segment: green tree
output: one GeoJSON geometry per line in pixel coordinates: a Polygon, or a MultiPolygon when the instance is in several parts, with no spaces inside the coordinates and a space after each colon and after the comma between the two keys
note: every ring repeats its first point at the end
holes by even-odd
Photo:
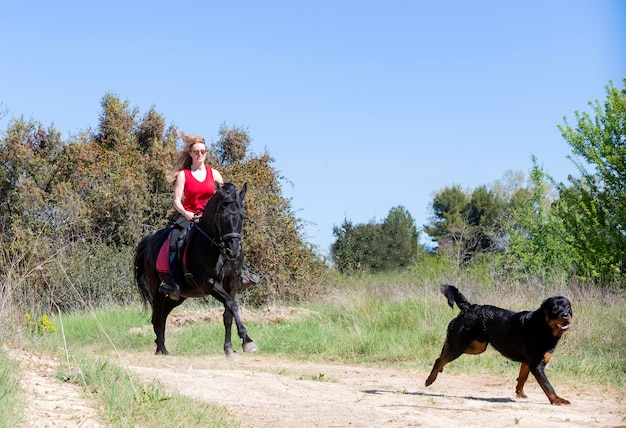
{"type": "MultiPolygon", "coordinates": [[[[124,303],[137,297],[131,283],[130,260],[134,248],[142,237],[170,224],[175,212],[172,205],[173,191],[169,179],[176,154],[176,130],[153,108],[143,115],[113,94],[106,94],[101,101],[102,110],[96,132],[82,131],[65,142],[53,127],[47,128],[34,121],[14,120],[0,136],[0,239],[4,253],[0,260],[0,295],[19,295],[20,300],[35,307],[72,309],[77,308],[76,289],[83,300],[95,305],[113,302],[124,303]]],[[[266,153],[260,157],[248,152],[251,139],[244,129],[221,126],[219,140],[212,149],[213,165],[222,171],[224,178],[241,186],[248,182],[246,201],[247,217],[244,244],[248,264],[261,273],[264,279],[259,286],[250,288],[247,295],[248,302],[257,304],[277,299],[303,299],[320,292],[327,266],[324,261],[304,239],[302,221],[294,215],[289,200],[282,195],[280,183],[281,177],[271,166],[272,158],[266,153]]]]}
{"type": "Polygon", "coordinates": [[[342,273],[346,273],[354,271],[379,270],[382,262],[375,257],[383,251],[378,247],[382,244],[380,239],[382,235],[381,226],[373,221],[365,224],[359,224],[355,225],[346,218],[339,227],[334,225],[333,234],[337,239],[331,246],[331,254],[335,267],[342,273]]]}
{"type": "Polygon", "coordinates": [[[355,225],[347,219],[339,226],[332,228],[336,240],[331,247],[331,254],[336,268],[343,273],[362,270],[377,271],[390,270],[405,267],[415,261],[419,248],[419,236],[414,220],[404,207],[400,206],[391,209],[383,223],[378,223],[373,220],[368,223],[355,225]]]}
{"type": "Polygon", "coordinates": [[[502,196],[484,186],[477,187],[471,194],[465,193],[458,184],[446,188],[435,194],[432,203],[433,214],[430,225],[425,225],[424,229],[438,244],[438,251],[453,257],[456,261],[458,267],[474,259],[478,254],[495,252],[501,249],[502,238],[501,223],[505,210],[506,202],[502,196]]]}
{"type": "Polygon", "coordinates": [[[409,212],[402,206],[392,207],[381,226],[381,238],[380,243],[385,250],[380,255],[382,262],[380,266],[380,270],[387,270],[406,267],[414,262],[418,253],[419,234],[413,218],[409,212]]]}
{"type": "Polygon", "coordinates": [[[430,224],[424,227],[424,231],[440,244],[444,244],[454,239],[452,231],[459,228],[465,222],[463,215],[465,208],[469,202],[469,198],[459,185],[454,185],[451,187],[446,187],[434,195],[432,206],[433,214],[430,224]]]}
{"type": "Polygon", "coordinates": [[[626,79],[623,79],[624,87],[620,90],[611,83],[606,87],[606,98],[602,104],[598,101],[587,103],[593,109],[593,115],[586,112],[575,112],[576,125],[571,127],[566,118],[559,128],[564,138],[573,149],[573,160],[579,171],[580,177],[569,177],[570,186],[560,185],[560,196],[562,203],[560,213],[566,227],[576,236],[572,243],[576,253],[576,262],[579,273],[609,280],[623,276],[626,263],[626,79]]]}
{"type": "Polygon", "coordinates": [[[138,126],[136,138],[143,161],[142,167],[145,171],[144,193],[146,197],[145,204],[145,210],[143,214],[141,228],[141,235],[145,235],[168,225],[172,217],[176,217],[172,203],[172,186],[169,176],[177,153],[176,140],[177,130],[172,126],[167,127],[165,118],[152,107],[143,117],[138,126]]]}
{"type": "Polygon", "coordinates": [[[119,150],[127,146],[133,145],[136,124],[135,120],[138,113],[137,108],[131,109],[127,100],[123,101],[116,95],[112,93],[108,93],[101,99],[101,105],[102,109],[99,120],[98,131],[95,136],[95,142],[99,145],[110,150],[119,150]]]}
{"type": "Polygon", "coordinates": [[[239,188],[246,182],[248,190],[245,197],[246,219],[244,226],[245,238],[243,242],[247,264],[262,274],[264,280],[257,286],[247,291],[249,299],[254,303],[280,299],[299,300],[318,293],[322,285],[327,267],[323,260],[305,240],[302,220],[296,217],[289,200],[283,196],[280,182],[281,176],[272,166],[273,159],[268,153],[258,156],[247,151],[252,140],[246,130],[238,127],[231,129],[222,124],[219,131],[220,137],[210,148],[215,167],[221,171],[225,180],[234,182],[239,188]]]}
{"type": "Polygon", "coordinates": [[[331,254],[335,268],[344,273],[360,269],[359,261],[361,256],[358,251],[357,236],[354,230],[354,225],[349,219],[345,219],[340,226],[333,226],[333,234],[336,238],[335,242],[331,245],[331,254]]]}
{"type": "Polygon", "coordinates": [[[235,127],[229,128],[226,124],[222,124],[219,130],[219,140],[215,146],[214,146],[216,154],[220,162],[226,164],[234,164],[242,162],[248,152],[248,149],[252,141],[247,130],[242,127],[235,127]]]}
{"type": "Polygon", "coordinates": [[[474,253],[494,252],[501,249],[503,232],[501,227],[506,205],[506,201],[497,194],[489,189],[485,186],[479,186],[473,192],[466,210],[466,217],[469,223],[474,228],[475,244],[469,247],[469,252],[474,253]]]}
{"type": "Polygon", "coordinates": [[[52,127],[45,129],[42,124],[34,121],[26,121],[22,118],[11,122],[5,136],[0,143],[0,160],[2,164],[0,171],[0,216],[2,223],[2,233],[10,238],[9,242],[18,243],[19,238],[23,238],[22,233],[43,234],[63,233],[68,219],[68,212],[58,206],[63,204],[63,199],[55,193],[54,183],[57,172],[56,163],[64,148],[59,132],[52,127]]]}
{"type": "Polygon", "coordinates": [[[505,269],[509,271],[514,271],[520,274],[531,274],[543,277],[564,273],[569,274],[571,269],[572,259],[569,234],[563,222],[557,214],[559,203],[552,191],[553,186],[551,177],[537,164],[537,160],[533,155],[529,187],[519,189],[512,195],[508,208],[508,219],[503,224],[507,238],[506,250],[502,258],[505,269]]]}

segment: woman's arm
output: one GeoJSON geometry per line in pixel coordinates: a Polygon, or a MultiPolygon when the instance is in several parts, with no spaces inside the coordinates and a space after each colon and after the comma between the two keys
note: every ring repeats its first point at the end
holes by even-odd
{"type": "Polygon", "coordinates": [[[182,200],[184,195],[185,180],[185,174],[182,169],[177,175],[174,188],[174,208],[182,215],[188,220],[192,221],[194,218],[194,213],[186,210],[182,204],[182,200]]]}
{"type": "Polygon", "coordinates": [[[221,187],[224,183],[224,181],[220,173],[220,172],[215,169],[211,168],[214,181],[220,185],[221,187]]]}

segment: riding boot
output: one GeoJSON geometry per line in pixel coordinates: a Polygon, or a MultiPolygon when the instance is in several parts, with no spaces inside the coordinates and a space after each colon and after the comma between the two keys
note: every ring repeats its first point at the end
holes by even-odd
{"type": "Polygon", "coordinates": [[[247,265],[243,265],[241,274],[240,276],[241,284],[246,286],[258,284],[260,280],[260,276],[254,272],[250,270],[248,266],[247,265]]]}
{"type": "Polygon", "coordinates": [[[169,284],[166,280],[162,281],[159,287],[159,291],[167,296],[171,299],[177,301],[180,299],[180,288],[175,279],[177,265],[176,262],[176,252],[174,251],[169,253],[169,263],[170,275],[169,284]]]}

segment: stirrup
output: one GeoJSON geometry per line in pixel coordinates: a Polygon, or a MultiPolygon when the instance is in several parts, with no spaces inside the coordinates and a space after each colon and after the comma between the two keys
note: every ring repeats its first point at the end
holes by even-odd
{"type": "Polygon", "coordinates": [[[162,281],[159,286],[159,292],[160,292],[164,294],[172,300],[176,301],[180,300],[180,290],[178,286],[168,284],[166,281],[162,281]]]}

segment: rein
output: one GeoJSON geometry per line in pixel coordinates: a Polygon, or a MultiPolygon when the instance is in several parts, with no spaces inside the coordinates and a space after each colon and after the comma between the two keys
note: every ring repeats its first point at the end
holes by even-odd
{"type": "MultiPolygon", "coordinates": [[[[206,279],[211,287],[217,281],[225,279],[220,277],[224,264],[236,257],[244,256],[241,243],[243,222],[245,218],[245,212],[242,201],[246,191],[246,184],[238,193],[235,185],[231,183],[226,183],[216,191],[214,197],[209,200],[199,218],[190,226],[187,245],[192,241],[195,228],[210,244],[206,250],[208,254],[219,257],[211,268],[214,275],[206,279]],[[217,248],[217,255],[212,248],[217,248]],[[226,230],[222,230],[222,224],[226,230]],[[215,199],[220,196],[219,200],[215,199]]],[[[207,285],[199,282],[189,270],[187,264],[187,247],[186,247],[181,262],[186,282],[197,289],[207,285]]]]}
{"type": "Polygon", "coordinates": [[[230,239],[241,238],[241,233],[235,232],[229,233],[224,235],[220,237],[220,241],[218,242],[212,237],[198,224],[194,224],[194,229],[198,230],[203,236],[209,240],[211,244],[219,248],[222,253],[224,250],[224,241],[230,239]]]}
{"type": "Polygon", "coordinates": [[[197,230],[205,237],[210,241],[210,243],[217,247],[222,248],[223,248],[223,244],[222,242],[219,244],[206,232],[203,229],[199,224],[195,223],[194,223],[193,227],[197,230]]]}
{"type": "MultiPolygon", "coordinates": [[[[205,231],[201,226],[201,222],[194,223],[194,228],[198,230],[203,236],[209,240],[211,244],[219,248],[220,252],[224,253],[225,249],[224,242],[230,239],[241,239],[242,234],[238,232],[233,232],[227,233],[222,235],[221,227],[219,227],[220,223],[218,220],[218,210],[215,214],[215,223],[218,230],[219,238],[219,243],[205,231]]],[[[236,213],[226,210],[230,214],[236,214],[236,213]]]]}

